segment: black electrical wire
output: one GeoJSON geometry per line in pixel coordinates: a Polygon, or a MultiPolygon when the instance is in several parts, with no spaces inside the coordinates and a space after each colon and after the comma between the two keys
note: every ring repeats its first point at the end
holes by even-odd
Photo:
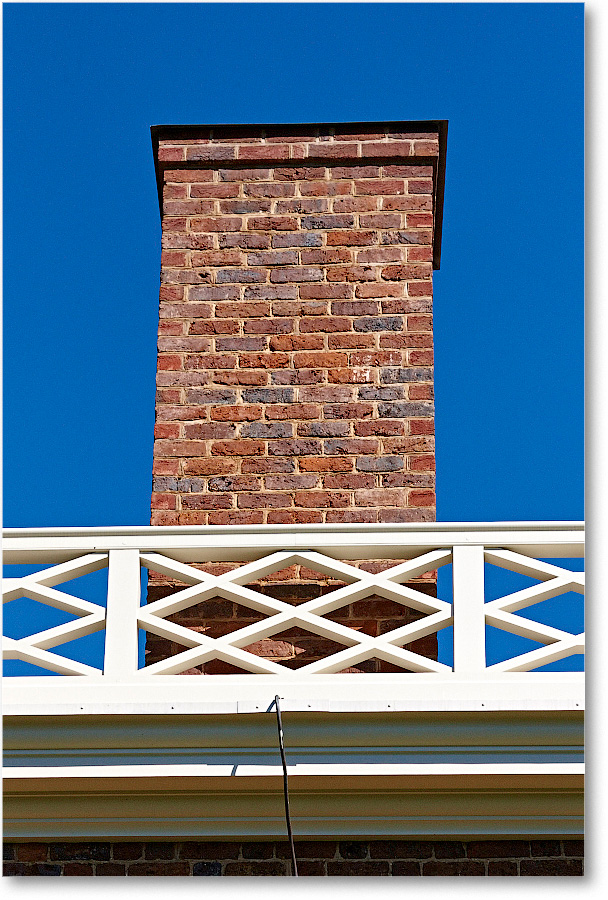
{"type": "Polygon", "coordinates": [[[283,733],[280,708],[278,694],[275,698],[280,755],[282,760],[283,774],[284,798],[287,830],[290,845],[292,864],[292,875],[298,877],[297,864],[290,818],[287,770],[283,739],[283,733]]]}

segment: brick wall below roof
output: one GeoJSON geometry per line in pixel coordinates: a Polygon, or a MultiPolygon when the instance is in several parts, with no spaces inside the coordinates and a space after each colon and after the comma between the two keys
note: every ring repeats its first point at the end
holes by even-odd
{"type": "MultiPolygon", "coordinates": [[[[578,876],[583,875],[583,840],[478,840],[469,842],[407,839],[362,841],[308,840],[295,842],[299,875],[306,876],[578,876]]],[[[287,841],[253,842],[188,841],[182,842],[156,842],[4,843],[4,875],[99,876],[122,875],[159,876],[287,876],[291,874],[290,850],[287,841]]]]}

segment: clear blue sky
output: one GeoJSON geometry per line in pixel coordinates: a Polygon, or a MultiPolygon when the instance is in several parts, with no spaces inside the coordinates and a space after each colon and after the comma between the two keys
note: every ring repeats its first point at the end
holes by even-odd
{"type": "Polygon", "coordinates": [[[149,524],[160,247],[160,229],[149,125],[170,123],[318,121],[448,118],[449,124],[442,263],[435,277],[436,398],[438,518],[442,520],[582,519],[583,407],[583,4],[12,4],[4,6],[4,521],[7,526],[149,524]]]}
{"type": "Polygon", "coordinates": [[[10,526],[148,525],[150,506],[160,254],[160,224],[149,129],[151,124],[449,119],[442,267],[435,275],[437,514],[440,521],[582,519],[583,511],[583,4],[137,4],[8,4],[4,8],[4,524],[10,526]]]}

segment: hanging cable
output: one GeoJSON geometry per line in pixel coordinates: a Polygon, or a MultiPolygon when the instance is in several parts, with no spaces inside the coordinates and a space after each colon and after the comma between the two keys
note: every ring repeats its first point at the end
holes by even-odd
{"type": "Polygon", "coordinates": [[[280,752],[283,770],[284,801],[287,832],[290,844],[292,864],[292,875],[298,877],[297,864],[290,818],[289,804],[288,783],[287,769],[284,749],[283,734],[279,697],[277,694],[275,701],[280,752]]]}

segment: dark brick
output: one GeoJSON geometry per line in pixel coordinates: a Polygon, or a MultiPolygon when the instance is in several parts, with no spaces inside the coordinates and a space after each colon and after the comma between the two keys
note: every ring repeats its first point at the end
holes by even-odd
{"type": "MultiPolygon", "coordinates": [[[[66,863],[63,868],[62,876],[94,876],[94,874],[102,874],[100,873],[95,873],[92,863],[66,863]]],[[[105,865],[102,863],[99,863],[97,867],[105,865]]],[[[119,874],[124,874],[124,866],[123,868],[123,872],[119,874]]],[[[112,865],[110,862],[106,865],[112,865]]]]}
{"type": "Polygon", "coordinates": [[[155,477],[153,480],[153,491],[157,492],[170,491],[174,491],[178,490],[178,479],[175,477],[155,477]]]}
{"type": "Polygon", "coordinates": [[[463,843],[459,841],[437,841],[434,845],[435,859],[457,859],[466,858],[467,855],[465,847],[463,843]]]}
{"type": "Polygon", "coordinates": [[[3,843],[3,860],[7,861],[11,861],[15,859],[15,845],[10,843],[3,843]]]}
{"type": "Polygon", "coordinates": [[[321,247],[323,242],[322,236],[312,233],[290,233],[276,234],[272,236],[272,247],[278,249],[290,247],[299,247],[314,248],[321,247]]]}
{"type": "Polygon", "coordinates": [[[28,867],[25,863],[11,862],[3,862],[3,876],[23,876],[27,874],[28,867]]]}
{"type": "Polygon", "coordinates": [[[280,440],[275,442],[273,441],[268,444],[268,456],[298,456],[321,455],[321,447],[320,443],[314,440],[280,440]]]}
{"type": "Polygon", "coordinates": [[[372,317],[368,318],[363,318],[355,319],[353,325],[354,330],[360,332],[398,331],[403,330],[403,320],[399,317],[372,317]]]}
{"type": "Polygon", "coordinates": [[[22,844],[18,844],[16,848],[18,860],[24,862],[46,862],[48,854],[48,847],[47,843],[28,842],[22,844]]]}
{"type": "Polygon", "coordinates": [[[172,862],[165,861],[161,862],[156,862],[136,863],[129,865],[127,873],[128,876],[182,876],[190,874],[190,868],[188,863],[184,862],[172,862]]]}
{"type": "Polygon", "coordinates": [[[338,846],[340,856],[344,859],[351,860],[368,858],[369,848],[367,842],[340,842],[338,846]]]}
{"type": "Polygon", "coordinates": [[[343,440],[338,439],[334,440],[326,440],[324,443],[324,452],[328,455],[336,455],[340,454],[353,455],[363,453],[367,450],[372,450],[376,448],[377,442],[364,439],[359,440],[355,439],[345,439],[343,440]]]}
{"type": "Polygon", "coordinates": [[[237,394],[235,390],[221,389],[192,389],[187,392],[188,403],[205,405],[206,404],[235,404],[237,399],[237,394]]]}
{"type": "MultiPolygon", "coordinates": [[[[299,841],[295,840],[294,845],[295,852],[299,869],[300,864],[300,860],[333,859],[336,854],[337,844],[332,841],[299,841]]],[[[291,855],[290,844],[286,841],[282,842],[277,842],[275,849],[275,857],[283,859],[290,859],[291,855]]]]}
{"type": "Polygon", "coordinates": [[[28,866],[24,874],[35,876],[62,876],[62,867],[59,865],[51,865],[44,863],[35,863],[28,866]]]}
{"type": "Polygon", "coordinates": [[[95,876],[126,876],[126,868],[125,864],[113,863],[97,863],[95,867],[95,876]]]}
{"type": "Polygon", "coordinates": [[[143,842],[122,842],[120,843],[114,843],[112,850],[112,858],[115,860],[137,860],[142,858],[144,846],[143,842]]]}
{"type": "Polygon", "coordinates": [[[244,437],[268,439],[277,438],[289,438],[293,437],[293,425],[286,423],[274,423],[270,424],[264,423],[248,423],[242,426],[241,436],[244,437]]]}
{"type": "Polygon", "coordinates": [[[406,418],[412,417],[433,416],[434,412],[434,403],[429,401],[425,402],[402,402],[397,401],[390,403],[378,403],[378,415],[383,418],[397,418],[401,417],[406,418]]]}
{"type": "Polygon", "coordinates": [[[488,870],[487,874],[490,876],[518,876],[518,871],[517,862],[510,860],[502,860],[498,861],[490,861],[488,864],[488,870]]]}
{"type": "Polygon", "coordinates": [[[346,422],[314,422],[298,425],[298,435],[306,437],[347,437],[350,433],[350,424],[346,422]]]}
{"type": "Polygon", "coordinates": [[[394,472],[403,469],[404,461],[402,456],[392,456],[378,457],[370,456],[368,457],[360,457],[356,462],[356,469],[363,472],[394,472]]]}
{"type": "Polygon", "coordinates": [[[146,843],[145,848],[144,856],[146,860],[171,860],[175,858],[176,854],[176,845],[171,842],[154,842],[150,843],[146,843]]]}
{"type": "Polygon", "coordinates": [[[423,871],[424,876],[485,876],[485,866],[483,862],[470,860],[458,860],[456,861],[431,861],[422,863],[423,871]]]}
{"type": "Polygon", "coordinates": [[[294,396],[294,390],[287,388],[261,388],[257,389],[249,389],[243,390],[243,400],[247,403],[288,403],[293,402],[294,396]]]}
{"type": "Polygon", "coordinates": [[[393,861],[391,868],[391,874],[394,876],[421,876],[421,863],[413,861],[393,861]]]}
{"type": "Polygon", "coordinates": [[[222,876],[222,867],[221,863],[217,861],[211,862],[199,862],[194,864],[192,871],[193,876],[222,876]]]}
{"type": "Polygon", "coordinates": [[[511,858],[528,857],[530,854],[530,843],[526,840],[500,840],[475,841],[471,842],[467,845],[467,854],[469,858],[480,858],[484,859],[493,858],[511,858]]]}
{"type": "Polygon", "coordinates": [[[346,214],[335,215],[303,216],[301,219],[301,227],[304,229],[317,229],[346,228],[353,227],[354,223],[354,216],[346,214]]]}
{"type": "Polygon", "coordinates": [[[324,861],[313,861],[307,860],[301,861],[297,859],[298,876],[326,876],[326,865],[324,861]]]}
{"type": "Polygon", "coordinates": [[[381,243],[385,245],[404,244],[423,244],[430,243],[430,232],[426,231],[410,230],[412,231],[392,231],[382,232],[380,237],[381,243]]]}
{"type": "Polygon", "coordinates": [[[199,842],[184,842],[178,849],[178,859],[204,860],[233,860],[238,859],[240,851],[240,844],[236,842],[230,842],[203,841],[199,842]]]}
{"type": "Polygon", "coordinates": [[[329,876],[387,876],[390,874],[388,861],[372,860],[336,860],[327,862],[327,872],[329,876]]]}
{"type": "Polygon", "coordinates": [[[358,395],[360,400],[372,400],[385,401],[402,400],[404,396],[404,387],[383,387],[363,386],[358,389],[358,395]]]}
{"type": "Polygon", "coordinates": [[[531,857],[556,857],[561,856],[561,849],[560,842],[555,840],[543,840],[539,841],[531,841],[530,845],[531,857]]]}
{"type": "Polygon", "coordinates": [[[370,842],[370,854],[371,858],[393,859],[429,859],[432,857],[433,845],[430,841],[387,840],[389,841],[374,841],[370,842]]]}
{"type": "MultiPolygon", "coordinates": [[[[203,491],[204,487],[204,479],[200,478],[182,477],[178,479],[178,485],[177,489],[181,492],[193,492],[195,493],[203,491]]],[[[167,488],[167,490],[171,490],[171,488],[167,488]]]]}
{"type": "Polygon", "coordinates": [[[287,861],[275,860],[253,861],[244,861],[230,862],[226,864],[224,874],[227,876],[283,876],[289,874],[287,861]]]}
{"type": "Polygon", "coordinates": [[[525,859],[520,862],[520,875],[525,876],[579,876],[583,875],[583,867],[582,860],[562,859],[537,859],[525,859]]]}
{"type": "Polygon", "coordinates": [[[274,854],[274,845],[270,842],[242,842],[242,855],[244,859],[260,860],[271,859],[274,854]]]}
{"type": "Polygon", "coordinates": [[[563,841],[563,850],[565,856],[584,857],[584,840],[567,840],[563,841]]]}
{"type": "Polygon", "coordinates": [[[106,861],[110,859],[111,844],[107,843],[59,843],[50,845],[50,860],[102,860],[106,861]]]}
{"type": "Polygon", "coordinates": [[[386,368],[381,370],[380,375],[381,382],[386,384],[399,383],[424,382],[433,380],[433,367],[408,367],[406,368],[386,368]]]}

